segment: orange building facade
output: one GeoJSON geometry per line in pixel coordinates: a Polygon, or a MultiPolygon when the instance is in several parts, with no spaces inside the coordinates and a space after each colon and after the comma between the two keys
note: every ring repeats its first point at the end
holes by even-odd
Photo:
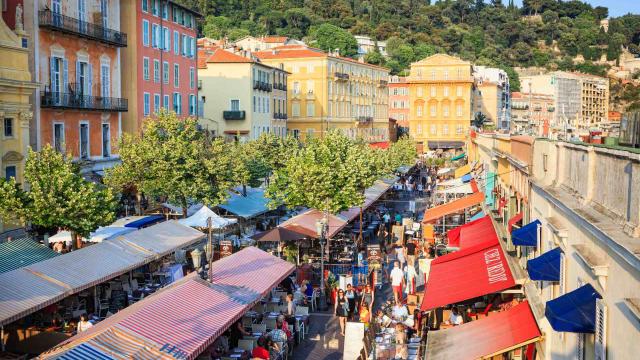
{"type": "Polygon", "coordinates": [[[133,133],[140,131],[143,119],[163,109],[173,111],[182,117],[198,115],[197,95],[198,91],[197,66],[196,19],[200,14],[171,1],[165,0],[122,1],[122,27],[128,33],[129,45],[123,56],[123,73],[126,77],[123,87],[123,94],[130,99],[128,113],[123,116],[123,131],[133,133]]]}
{"type": "Polygon", "coordinates": [[[409,127],[409,85],[406,81],[406,77],[391,76],[388,86],[389,90],[389,108],[388,113],[390,118],[396,120],[399,127],[409,127]]]}

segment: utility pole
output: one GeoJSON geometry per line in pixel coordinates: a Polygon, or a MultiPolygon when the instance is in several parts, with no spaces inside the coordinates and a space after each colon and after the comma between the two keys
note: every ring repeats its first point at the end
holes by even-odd
{"type": "Polygon", "coordinates": [[[212,229],[212,217],[207,218],[208,234],[208,250],[209,258],[208,279],[211,284],[212,282],[212,270],[213,254],[213,250],[212,229]]]}

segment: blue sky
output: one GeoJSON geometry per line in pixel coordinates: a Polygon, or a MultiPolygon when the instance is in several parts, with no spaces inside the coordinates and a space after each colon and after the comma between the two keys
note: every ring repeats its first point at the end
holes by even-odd
{"type": "MultiPolygon", "coordinates": [[[[615,17],[627,14],[627,13],[640,14],[640,0],[587,0],[585,1],[593,6],[605,6],[609,8],[609,15],[615,17]]],[[[514,0],[519,6],[522,4],[522,0],[514,0]]],[[[508,3],[508,1],[503,1],[504,5],[508,3]]]]}

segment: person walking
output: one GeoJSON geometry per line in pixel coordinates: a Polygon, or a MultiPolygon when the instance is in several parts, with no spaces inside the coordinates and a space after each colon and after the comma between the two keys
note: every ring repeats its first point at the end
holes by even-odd
{"type": "Polygon", "coordinates": [[[341,331],[341,335],[344,336],[345,334],[346,321],[349,313],[349,303],[347,298],[346,298],[344,290],[340,289],[338,293],[334,307],[334,311],[339,320],[340,329],[341,331]]]}
{"type": "Polygon", "coordinates": [[[393,270],[391,272],[390,276],[392,288],[393,289],[394,299],[396,303],[402,301],[403,296],[403,292],[404,274],[400,267],[399,261],[395,261],[393,270]]]}
{"type": "Polygon", "coordinates": [[[345,293],[345,297],[347,298],[349,310],[348,313],[348,318],[353,320],[356,307],[356,293],[354,289],[353,288],[352,284],[348,284],[345,293]]]}

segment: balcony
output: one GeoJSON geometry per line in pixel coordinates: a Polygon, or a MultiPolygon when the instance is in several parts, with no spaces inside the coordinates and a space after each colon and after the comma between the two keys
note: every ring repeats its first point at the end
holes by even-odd
{"type": "Polygon", "coordinates": [[[374,121],[372,116],[358,116],[357,119],[358,123],[361,124],[368,124],[374,121]]]}
{"type": "Polygon", "coordinates": [[[283,113],[275,112],[274,111],[273,118],[276,119],[285,120],[287,119],[287,115],[283,113]]]}
{"type": "Polygon", "coordinates": [[[223,116],[224,120],[244,120],[246,115],[246,111],[233,110],[229,110],[231,111],[223,111],[223,116]]]}
{"type": "Polygon", "coordinates": [[[266,82],[258,81],[254,81],[254,84],[253,89],[256,90],[260,90],[269,92],[272,91],[272,87],[270,83],[266,82]]]}
{"type": "Polygon", "coordinates": [[[72,109],[93,111],[116,112],[128,112],[128,99],[119,98],[96,96],[90,96],[72,92],[67,93],[59,92],[53,92],[46,90],[41,95],[41,108],[68,109],[72,109]]]}
{"type": "Polygon", "coordinates": [[[388,81],[386,80],[379,80],[378,85],[378,87],[384,87],[388,86],[388,81]]]}
{"type": "Polygon", "coordinates": [[[127,35],[121,32],[103,27],[103,26],[83,21],[47,10],[41,10],[38,15],[39,27],[46,28],[68,34],[77,36],[111,45],[118,47],[127,47],[127,35]]]}
{"type": "Polygon", "coordinates": [[[337,80],[342,80],[346,81],[349,80],[349,74],[340,72],[335,72],[334,75],[334,79],[337,80]]]}

